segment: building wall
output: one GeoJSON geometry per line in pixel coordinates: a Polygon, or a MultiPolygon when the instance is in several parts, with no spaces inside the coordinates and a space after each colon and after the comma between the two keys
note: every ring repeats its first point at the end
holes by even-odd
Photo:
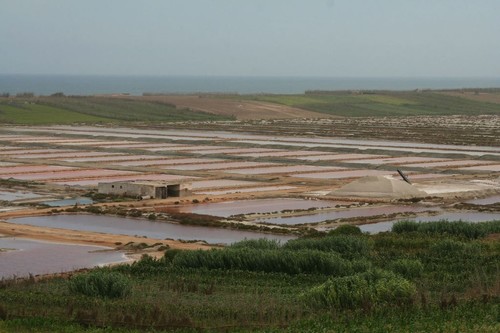
{"type": "Polygon", "coordinates": [[[187,195],[191,193],[191,183],[179,184],[150,184],[127,182],[116,182],[112,183],[98,183],[98,193],[119,195],[131,197],[143,197],[148,196],[152,198],[157,198],[159,199],[169,197],[178,197],[187,195]]]}
{"type": "Polygon", "coordinates": [[[140,197],[149,196],[155,199],[156,191],[156,186],[152,185],[128,183],[98,183],[98,192],[108,194],[120,195],[132,197],[140,197]]]}

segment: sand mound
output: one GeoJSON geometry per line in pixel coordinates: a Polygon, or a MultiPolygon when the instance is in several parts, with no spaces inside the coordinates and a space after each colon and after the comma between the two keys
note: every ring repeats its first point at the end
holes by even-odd
{"type": "Polygon", "coordinates": [[[422,197],[426,196],[427,193],[416,188],[416,187],[401,180],[393,178],[389,176],[367,176],[352,182],[335,191],[330,192],[331,195],[353,196],[366,197],[390,197],[399,198],[422,197]]]}

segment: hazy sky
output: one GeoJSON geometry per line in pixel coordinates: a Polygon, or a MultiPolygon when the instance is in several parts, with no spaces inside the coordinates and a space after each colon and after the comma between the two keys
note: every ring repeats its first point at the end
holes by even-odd
{"type": "Polygon", "coordinates": [[[325,76],[334,77],[443,77],[500,77],[500,0],[245,0],[0,0],[0,73],[51,74],[184,75],[325,76]]]}

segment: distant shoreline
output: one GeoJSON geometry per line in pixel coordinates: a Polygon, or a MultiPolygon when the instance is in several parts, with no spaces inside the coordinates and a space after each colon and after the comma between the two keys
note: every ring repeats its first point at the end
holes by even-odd
{"type": "Polygon", "coordinates": [[[128,94],[138,96],[144,93],[167,94],[301,94],[307,91],[340,91],[363,90],[390,90],[397,91],[426,90],[444,90],[483,89],[500,87],[500,78],[485,77],[455,78],[400,78],[396,77],[364,78],[294,77],[258,77],[202,76],[123,76],[77,75],[37,75],[15,74],[0,74],[0,94],[7,93],[13,95],[25,92],[31,92],[37,95],[49,95],[59,92],[70,95],[128,94]]]}

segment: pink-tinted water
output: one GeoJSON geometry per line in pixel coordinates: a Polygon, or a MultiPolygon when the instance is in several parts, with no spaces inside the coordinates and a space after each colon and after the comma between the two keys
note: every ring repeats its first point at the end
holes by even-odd
{"type": "Polygon", "coordinates": [[[437,158],[423,157],[414,156],[408,157],[401,157],[374,159],[368,159],[350,160],[349,163],[370,164],[376,165],[389,164],[398,165],[396,164],[413,163],[434,162],[438,161],[443,162],[450,159],[437,158]]]}
{"type": "Polygon", "coordinates": [[[491,204],[498,203],[500,202],[500,195],[494,195],[496,196],[491,196],[486,198],[476,199],[466,201],[466,203],[474,204],[479,205],[487,205],[491,204]]]}
{"type": "Polygon", "coordinates": [[[295,166],[282,166],[259,168],[252,168],[240,169],[228,170],[227,173],[248,174],[268,174],[281,173],[304,172],[318,172],[332,170],[342,170],[346,168],[334,167],[326,167],[303,165],[297,165],[295,166]]]}
{"type": "Polygon", "coordinates": [[[116,155],[112,156],[108,156],[86,157],[77,158],[63,159],[58,159],[66,162],[110,162],[106,164],[108,164],[114,161],[123,161],[146,160],[153,160],[158,158],[158,156],[148,155],[116,155]]]}
{"type": "Polygon", "coordinates": [[[328,153],[328,155],[315,156],[311,156],[297,157],[295,158],[297,159],[309,161],[313,161],[334,160],[348,160],[362,158],[370,159],[371,158],[381,158],[385,156],[386,155],[364,154],[334,154],[328,153]]]}
{"type": "Polygon", "coordinates": [[[69,170],[78,170],[78,168],[62,166],[44,165],[19,165],[21,166],[0,167],[0,175],[17,174],[27,173],[48,172],[55,172],[69,170]]]}
{"type": "Polygon", "coordinates": [[[71,150],[48,149],[47,149],[16,149],[18,150],[14,150],[0,151],[0,155],[11,155],[11,157],[19,158],[22,154],[35,154],[54,153],[67,152],[71,152],[71,150]]]}
{"type": "Polygon", "coordinates": [[[177,144],[156,143],[138,142],[139,143],[131,144],[125,144],[105,145],[101,145],[98,147],[105,148],[114,148],[118,149],[127,148],[135,149],[150,148],[161,148],[172,147],[181,146],[177,144]]]}
{"type": "Polygon", "coordinates": [[[295,189],[298,187],[282,185],[284,186],[271,186],[263,187],[243,188],[229,189],[225,190],[211,191],[206,191],[196,192],[196,194],[215,195],[231,194],[236,193],[243,193],[262,192],[275,191],[290,190],[295,189]]]}
{"type": "MultiPolygon", "coordinates": [[[[439,215],[431,216],[425,216],[407,219],[402,219],[406,221],[426,222],[430,222],[443,220],[454,221],[478,222],[500,220],[500,214],[496,213],[474,212],[469,212],[453,213],[445,212],[439,215]]],[[[362,231],[374,234],[381,232],[390,231],[392,227],[398,220],[393,220],[371,224],[361,225],[359,226],[362,231]]]]}
{"type": "Polygon", "coordinates": [[[116,153],[98,152],[81,151],[75,150],[76,151],[68,152],[49,153],[45,154],[35,154],[21,155],[17,158],[32,159],[61,159],[67,157],[76,157],[74,156],[83,157],[108,156],[112,156],[121,155],[116,153]]]}
{"type": "Polygon", "coordinates": [[[298,216],[286,217],[262,218],[258,219],[257,222],[261,222],[275,224],[280,224],[293,225],[311,223],[316,223],[329,220],[333,220],[343,218],[347,218],[364,217],[393,214],[396,213],[413,212],[415,213],[432,210],[437,210],[429,207],[409,206],[402,206],[380,206],[335,210],[336,211],[319,212],[315,214],[298,216]]]}
{"type": "Polygon", "coordinates": [[[174,175],[162,174],[136,174],[138,175],[124,176],[104,176],[92,179],[60,179],[47,181],[49,182],[62,185],[77,186],[97,186],[101,182],[130,181],[142,180],[147,181],[180,181],[190,179],[195,179],[198,177],[174,175]]]}
{"type": "Polygon", "coordinates": [[[328,154],[330,153],[315,151],[307,151],[301,150],[291,151],[281,150],[283,149],[279,150],[275,150],[270,152],[252,153],[232,153],[230,154],[235,156],[250,157],[280,157],[301,156],[316,156],[328,154]]]}
{"type": "Polygon", "coordinates": [[[190,151],[191,153],[200,154],[229,154],[236,153],[234,154],[243,153],[267,153],[275,151],[273,149],[261,148],[233,148],[235,147],[221,148],[219,146],[219,149],[206,149],[208,150],[202,149],[194,149],[190,151]]]}
{"type": "Polygon", "coordinates": [[[474,160],[446,160],[448,161],[436,162],[427,163],[407,164],[403,165],[406,167],[419,167],[430,168],[451,167],[459,166],[476,165],[480,165],[491,164],[495,163],[490,161],[474,160]]]}
{"type": "Polygon", "coordinates": [[[8,221],[11,223],[32,225],[45,227],[97,232],[109,234],[115,234],[137,236],[144,236],[150,238],[163,239],[204,240],[210,243],[225,243],[227,244],[246,239],[257,239],[261,238],[274,239],[282,241],[286,241],[294,237],[253,232],[207,227],[174,224],[162,221],[155,222],[143,219],[135,219],[106,216],[78,215],[54,215],[50,216],[33,217],[13,219],[8,221]]]}
{"type": "Polygon", "coordinates": [[[335,206],[336,202],[325,201],[321,200],[312,200],[285,198],[280,198],[276,199],[267,199],[245,200],[215,203],[207,203],[184,206],[168,206],[169,210],[185,213],[190,213],[210,215],[224,217],[228,217],[234,215],[256,213],[262,213],[279,212],[285,210],[291,210],[315,208],[327,207],[331,207],[335,206]]]}
{"type": "Polygon", "coordinates": [[[187,164],[175,165],[164,167],[164,169],[179,170],[213,170],[228,169],[246,167],[254,167],[273,166],[277,164],[273,163],[249,162],[231,162],[226,162],[205,164],[187,164]]]}
{"type": "Polygon", "coordinates": [[[243,181],[235,180],[215,179],[217,180],[212,180],[196,181],[192,182],[192,189],[196,189],[219,188],[230,187],[247,186],[253,186],[261,184],[262,183],[257,182],[243,181]]]}
{"type": "Polygon", "coordinates": [[[293,174],[290,176],[304,178],[327,179],[357,178],[366,176],[383,175],[394,175],[396,174],[390,171],[374,170],[350,170],[346,171],[327,172],[311,173],[293,174]]]}
{"type": "Polygon", "coordinates": [[[76,170],[44,172],[32,173],[28,173],[0,175],[0,178],[13,178],[23,180],[53,180],[53,182],[64,179],[73,179],[77,178],[79,179],[84,178],[99,177],[115,175],[127,175],[138,174],[138,173],[130,171],[113,170],[105,169],[90,169],[85,170],[76,170]]]}
{"type": "Polygon", "coordinates": [[[109,251],[103,252],[103,250],[111,250],[111,248],[98,246],[62,244],[7,237],[9,238],[0,238],[0,248],[17,249],[12,251],[0,252],[0,278],[24,277],[30,275],[58,273],[70,271],[83,268],[89,268],[100,265],[128,261],[124,254],[116,251],[109,251]]]}
{"type": "Polygon", "coordinates": [[[166,157],[162,159],[151,160],[133,161],[117,162],[113,162],[112,165],[127,166],[156,166],[167,165],[186,164],[209,163],[214,163],[223,161],[220,159],[194,158],[178,158],[172,157],[170,158],[166,157]]]}
{"type": "Polygon", "coordinates": [[[476,166],[470,167],[460,168],[460,170],[464,170],[479,171],[487,171],[500,172],[500,164],[496,164],[494,165],[476,166]]]}

